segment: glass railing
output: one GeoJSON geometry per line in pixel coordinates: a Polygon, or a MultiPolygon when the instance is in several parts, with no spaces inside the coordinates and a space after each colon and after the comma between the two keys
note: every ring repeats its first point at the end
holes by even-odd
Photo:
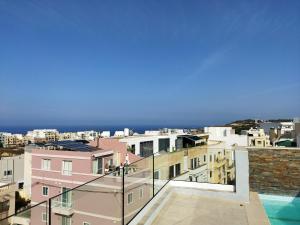
{"type": "Polygon", "coordinates": [[[101,225],[108,224],[106,225],[115,224],[122,224],[122,212],[123,180],[122,176],[119,176],[115,173],[111,173],[93,180],[77,187],[70,189],[64,189],[64,192],[50,199],[50,204],[51,208],[50,213],[50,224],[58,225],[63,224],[69,225],[74,224],[97,224],[101,225]]]}
{"type": "Polygon", "coordinates": [[[48,221],[47,225],[59,225],[63,224],[68,225],[74,224],[121,225],[128,224],[156,195],[171,180],[203,183],[226,184],[230,184],[234,185],[235,179],[235,162],[234,151],[222,149],[209,149],[202,146],[179,150],[172,152],[159,152],[159,153],[124,166],[110,173],[78,186],[67,183],[61,182],[54,191],[58,194],[42,204],[15,215],[7,219],[4,225],[12,224],[25,224],[12,221],[13,218],[17,219],[30,220],[27,224],[34,225],[44,224],[48,221]]]}
{"type": "Polygon", "coordinates": [[[124,207],[124,221],[126,225],[153,197],[154,184],[153,175],[153,171],[154,157],[150,156],[124,167],[124,203],[123,201],[124,207]]]}
{"type": "Polygon", "coordinates": [[[4,219],[0,220],[0,225],[47,225],[48,223],[49,216],[48,211],[49,213],[48,206],[48,201],[43,201],[45,202],[42,202],[32,206],[28,206],[27,208],[23,209],[16,213],[4,219]]]}

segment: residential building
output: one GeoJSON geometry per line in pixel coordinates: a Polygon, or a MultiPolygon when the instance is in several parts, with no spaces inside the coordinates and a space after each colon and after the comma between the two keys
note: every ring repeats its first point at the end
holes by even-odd
{"type": "Polygon", "coordinates": [[[281,134],[283,134],[287,132],[292,132],[294,129],[294,122],[282,122],[280,123],[281,127],[281,134]]]}
{"type": "Polygon", "coordinates": [[[7,221],[2,222],[1,220],[15,213],[16,196],[16,192],[22,190],[23,186],[24,160],[23,155],[16,155],[18,156],[6,157],[2,157],[0,160],[0,220],[0,224],[8,224],[7,221]]]}
{"type": "Polygon", "coordinates": [[[22,134],[13,134],[5,132],[0,132],[0,142],[4,148],[14,147],[19,146],[25,145],[26,143],[26,141],[22,134]]]}
{"type": "Polygon", "coordinates": [[[15,193],[18,189],[18,185],[14,183],[0,183],[0,223],[1,225],[4,224],[8,224],[6,220],[5,220],[2,222],[1,220],[4,219],[9,216],[14,214],[15,212],[15,193]]]}
{"type": "Polygon", "coordinates": [[[225,143],[225,147],[228,148],[232,148],[232,146],[247,146],[248,144],[248,139],[247,135],[241,135],[235,134],[235,130],[231,127],[222,126],[218,127],[205,127],[204,129],[204,133],[207,133],[209,136],[209,140],[216,141],[221,141],[225,143]]]}
{"type": "Polygon", "coordinates": [[[107,138],[111,136],[110,133],[110,131],[102,131],[100,136],[104,138],[107,138]]]}
{"type": "Polygon", "coordinates": [[[0,183],[15,183],[20,186],[23,186],[24,178],[24,154],[21,154],[23,155],[19,155],[10,157],[2,157],[0,160],[0,183]]]}
{"type": "Polygon", "coordinates": [[[121,138],[119,141],[127,144],[129,150],[133,153],[142,157],[146,157],[163,151],[172,152],[185,147],[190,147],[199,146],[205,144],[207,140],[208,136],[206,135],[192,136],[194,135],[183,135],[175,133],[158,133],[149,133],[141,135],[137,135],[121,138]]]}
{"type": "Polygon", "coordinates": [[[27,139],[29,143],[43,143],[47,142],[56,141],[59,139],[59,134],[58,130],[54,129],[36,129],[32,131],[28,131],[26,135],[26,139],[27,139]]]}
{"type": "Polygon", "coordinates": [[[263,129],[256,129],[252,128],[247,131],[246,132],[248,136],[248,146],[259,147],[267,147],[271,146],[270,141],[269,135],[266,135],[263,129]]]}

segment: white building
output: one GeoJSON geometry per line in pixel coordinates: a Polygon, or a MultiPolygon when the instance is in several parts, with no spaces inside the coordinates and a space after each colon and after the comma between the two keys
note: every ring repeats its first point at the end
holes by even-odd
{"type": "Polygon", "coordinates": [[[59,136],[59,134],[58,130],[54,129],[36,129],[32,131],[28,131],[26,135],[26,139],[32,143],[36,143],[35,142],[40,140],[47,141],[54,141],[58,140],[59,136]]]}
{"type": "Polygon", "coordinates": [[[13,183],[17,183],[19,184],[24,182],[24,156],[23,154],[21,155],[9,157],[5,157],[1,158],[0,163],[0,183],[6,183],[8,184],[13,183]]]}
{"type": "Polygon", "coordinates": [[[235,134],[235,130],[231,127],[205,127],[203,131],[209,135],[209,140],[216,141],[221,141],[225,143],[225,147],[227,148],[231,148],[233,146],[247,146],[248,144],[248,139],[247,135],[241,135],[235,134]]]}
{"type": "Polygon", "coordinates": [[[283,134],[287,132],[292,132],[294,129],[294,122],[283,122],[279,123],[281,124],[281,134],[283,134]]]}
{"type": "Polygon", "coordinates": [[[107,138],[111,136],[110,131],[105,131],[101,132],[101,135],[100,136],[104,138],[107,138]]]}
{"type": "Polygon", "coordinates": [[[258,129],[252,128],[247,131],[248,139],[248,146],[261,147],[267,147],[271,146],[270,142],[270,138],[268,134],[267,136],[264,131],[264,129],[258,129]]]}

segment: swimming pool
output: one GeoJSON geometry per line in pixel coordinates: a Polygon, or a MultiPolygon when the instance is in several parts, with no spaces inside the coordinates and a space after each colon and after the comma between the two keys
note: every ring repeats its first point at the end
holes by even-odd
{"type": "Polygon", "coordinates": [[[297,198],[291,197],[280,196],[270,195],[260,194],[259,196],[262,202],[267,214],[271,224],[274,225],[300,225],[300,198],[296,197],[297,198]]]}

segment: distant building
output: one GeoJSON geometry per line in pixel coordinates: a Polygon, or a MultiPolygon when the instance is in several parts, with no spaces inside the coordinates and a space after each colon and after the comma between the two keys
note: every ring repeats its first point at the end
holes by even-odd
{"type": "Polygon", "coordinates": [[[246,132],[248,136],[248,146],[259,147],[267,147],[271,146],[270,141],[269,135],[266,135],[264,131],[264,129],[256,129],[252,128],[247,131],[246,132]]]}
{"type": "Polygon", "coordinates": [[[292,132],[294,129],[294,122],[283,122],[279,123],[281,124],[281,134],[283,134],[287,132],[292,132]]]}
{"type": "Polygon", "coordinates": [[[101,132],[101,135],[100,136],[104,138],[107,138],[111,136],[110,131],[105,131],[101,132]]]}
{"type": "Polygon", "coordinates": [[[235,130],[231,127],[205,127],[203,132],[209,135],[209,140],[217,141],[221,141],[225,143],[225,147],[227,148],[231,148],[233,146],[247,146],[248,144],[248,139],[247,135],[241,135],[235,134],[235,130]]]}
{"type": "Polygon", "coordinates": [[[36,129],[32,131],[28,131],[26,135],[26,139],[27,139],[29,143],[41,143],[53,141],[57,141],[59,138],[59,132],[55,129],[36,129]]]}
{"type": "Polygon", "coordinates": [[[25,145],[27,143],[25,139],[22,134],[13,134],[5,132],[0,132],[0,142],[4,148],[20,146],[25,145]]]}
{"type": "Polygon", "coordinates": [[[206,143],[208,136],[206,135],[199,136],[187,135],[183,135],[175,133],[163,133],[151,132],[152,136],[148,131],[147,135],[136,135],[120,139],[120,142],[126,143],[131,152],[142,157],[146,157],[163,151],[168,152],[177,151],[175,150],[181,149],[185,147],[193,147],[202,145],[206,143]]]}

